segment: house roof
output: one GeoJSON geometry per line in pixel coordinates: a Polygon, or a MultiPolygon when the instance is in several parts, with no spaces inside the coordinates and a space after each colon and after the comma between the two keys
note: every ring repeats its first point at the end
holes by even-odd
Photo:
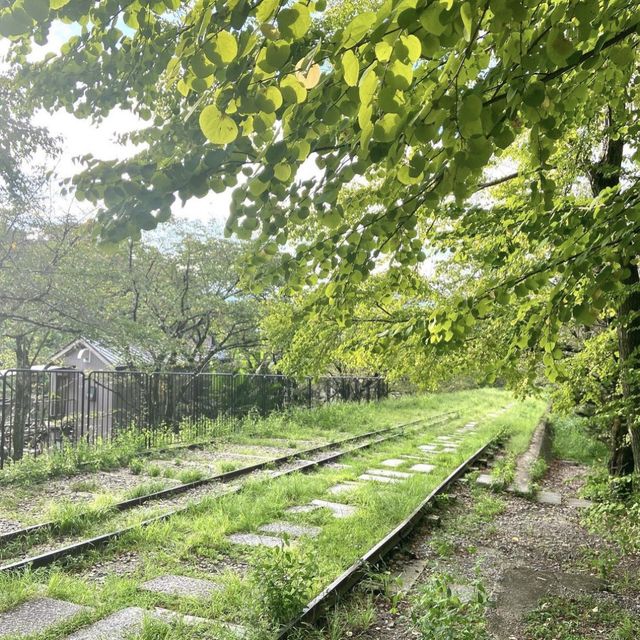
{"type": "Polygon", "coordinates": [[[90,349],[104,364],[114,368],[128,366],[131,360],[137,361],[146,364],[153,364],[153,359],[150,353],[138,347],[130,346],[128,353],[118,349],[106,345],[100,342],[81,337],[75,340],[49,358],[49,362],[52,363],[62,358],[71,351],[80,347],[90,349]]]}

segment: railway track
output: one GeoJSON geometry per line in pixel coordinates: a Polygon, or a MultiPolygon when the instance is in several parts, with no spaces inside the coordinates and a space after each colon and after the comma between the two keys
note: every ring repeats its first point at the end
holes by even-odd
{"type": "Polygon", "coordinates": [[[277,640],[289,640],[300,628],[317,623],[320,618],[357,584],[363,580],[403,542],[433,507],[437,497],[443,494],[481,459],[491,453],[499,443],[499,438],[492,438],[462,463],[426,497],[410,515],[394,529],[374,545],[316,597],[308,603],[301,613],[290,623],[283,628],[277,636],[277,640]]]}
{"type": "MultiPolygon", "coordinates": [[[[161,501],[180,496],[185,498],[182,505],[130,526],[120,527],[108,532],[55,547],[34,555],[28,555],[0,566],[0,574],[29,568],[39,568],[65,558],[76,556],[86,551],[106,544],[138,528],[146,527],[187,511],[191,506],[188,500],[199,489],[213,486],[217,489],[238,479],[252,476],[267,469],[273,470],[267,477],[309,471],[320,466],[335,462],[344,456],[399,437],[407,430],[426,423],[430,426],[436,426],[456,416],[457,412],[453,411],[368,432],[257,463],[142,496],[116,503],[112,508],[114,512],[123,512],[151,502],[161,501]],[[323,454],[334,449],[338,450],[327,455],[323,454]]],[[[4,545],[22,540],[34,539],[39,542],[44,534],[55,534],[57,525],[53,520],[19,529],[0,536],[0,552],[4,545]]],[[[220,496],[243,489],[240,485],[216,494],[220,496]]]]}
{"type": "MultiPolygon", "coordinates": [[[[179,572],[188,576],[162,575],[139,585],[138,589],[152,589],[161,594],[158,606],[151,609],[132,606],[114,610],[115,606],[96,609],[94,617],[78,619],[81,629],[70,635],[46,635],[71,640],[90,640],[98,637],[119,640],[139,632],[149,617],[171,624],[177,618],[187,624],[206,625],[209,630],[218,626],[227,634],[219,637],[251,637],[283,640],[295,637],[305,626],[317,623],[335,602],[344,595],[400,544],[432,506],[436,497],[444,492],[473,466],[491,454],[497,442],[495,431],[487,434],[486,441],[459,462],[463,449],[469,449],[466,439],[469,433],[477,443],[485,432],[475,433],[477,424],[472,422],[441,435],[431,432],[431,442],[423,445],[425,433],[414,431],[421,425],[427,423],[426,419],[388,428],[332,444],[342,448],[314,460],[298,459],[312,450],[296,454],[297,464],[291,465],[291,456],[282,457],[282,466],[267,475],[262,467],[260,477],[265,479],[290,475],[297,471],[310,471],[330,464],[351,455],[347,467],[355,467],[359,476],[350,482],[340,480],[341,475],[351,473],[332,469],[346,466],[335,464],[323,473],[342,483],[323,489],[329,498],[292,505],[281,512],[293,523],[268,521],[257,529],[260,534],[235,532],[235,526],[227,532],[223,548],[245,549],[249,558],[253,558],[251,547],[280,546],[287,543],[287,534],[291,536],[295,547],[301,539],[304,549],[319,533],[320,527],[294,521],[318,509],[327,514],[322,522],[330,515],[346,534],[364,517],[364,523],[368,521],[371,503],[341,497],[344,487],[348,491],[373,491],[373,495],[401,497],[411,490],[416,497],[409,515],[385,529],[385,534],[377,540],[346,569],[315,597],[302,610],[293,620],[289,618],[269,630],[267,635],[247,635],[247,629],[229,620],[235,616],[224,614],[218,623],[219,610],[213,606],[211,615],[201,617],[203,609],[196,606],[194,591],[214,585],[205,580],[190,578],[188,564],[179,572]],[[382,447],[365,456],[356,455],[378,445],[382,447]],[[407,436],[402,442],[394,444],[394,440],[403,434],[407,436]],[[437,483],[428,481],[431,470],[437,483]],[[380,455],[397,456],[380,461],[380,455]],[[161,608],[170,602],[171,611],[161,608]],[[188,590],[180,593],[185,581],[188,590]],[[190,597],[188,601],[180,602],[182,597],[190,597]],[[105,636],[95,635],[102,629],[105,636]],[[430,488],[423,493],[421,487],[430,488]]],[[[0,568],[0,578],[20,580],[24,569],[44,567],[68,558],[75,558],[90,550],[104,545],[135,530],[176,516],[178,521],[172,525],[173,535],[179,538],[187,528],[198,526],[191,520],[207,517],[211,506],[207,503],[207,513],[198,513],[185,519],[190,506],[182,507],[126,528],[18,560],[0,568]]],[[[33,604],[33,599],[0,615],[0,640],[3,636],[3,628],[14,632],[33,604]]],[[[53,621],[47,626],[47,615],[41,616],[34,633],[43,633],[60,623],[56,614],[72,604],[62,599],[40,605],[52,608],[53,621]]],[[[219,496],[232,501],[243,500],[230,494],[241,494],[247,484],[235,485],[219,496]]],[[[434,417],[429,426],[437,426],[451,419],[450,413],[434,417]]],[[[279,481],[265,485],[264,500],[280,485],[279,481]]],[[[121,550],[136,538],[126,538],[117,548],[121,550]]],[[[72,619],[80,613],[71,609],[65,619],[72,619]]],[[[328,535],[336,535],[329,523],[328,535]]],[[[250,580],[246,588],[258,588],[250,580]]],[[[328,450],[331,445],[324,445],[316,449],[328,450]]],[[[254,470],[243,474],[248,477],[256,474],[254,470]]],[[[73,565],[68,569],[73,573],[79,565],[73,565]]],[[[284,483],[297,482],[293,476],[284,483]]],[[[152,545],[159,539],[152,536],[152,545]]],[[[315,473],[308,481],[314,483],[315,473]]],[[[92,555],[87,561],[95,562],[92,555]]]]}

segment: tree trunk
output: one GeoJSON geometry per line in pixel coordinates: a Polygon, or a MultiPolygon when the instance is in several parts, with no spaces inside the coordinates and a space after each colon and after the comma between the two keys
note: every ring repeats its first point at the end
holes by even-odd
{"type": "Polygon", "coordinates": [[[621,373],[621,382],[627,426],[631,442],[635,471],[640,474],[640,426],[637,422],[637,409],[640,396],[640,381],[638,377],[637,359],[640,352],[640,293],[638,289],[640,282],[637,266],[629,263],[624,265],[629,271],[629,277],[623,282],[629,289],[629,293],[623,301],[618,311],[618,343],[621,373]]]}
{"type": "Polygon", "coordinates": [[[620,416],[615,416],[611,430],[611,439],[610,443],[611,449],[611,456],[609,461],[608,468],[610,475],[620,477],[633,473],[634,467],[634,460],[633,453],[627,439],[628,432],[626,426],[626,421],[620,416]]]}
{"type": "Polygon", "coordinates": [[[15,375],[14,392],[14,409],[12,429],[12,458],[19,461],[24,455],[25,432],[28,421],[30,406],[31,384],[31,377],[30,372],[24,370],[29,368],[28,348],[24,339],[21,335],[15,338],[15,348],[16,362],[18,370],[15,375]]]}
{"type": "MultiPolygon", "coordinates": [[[[619,476],[632,472],[630,465],[623,463],[632,455],[635,471],[640,473],[640,426],[636,425],[637,405],[640,394],[640,386],[635,378],[635,361],[640,351],[640,293],[638,289],[640,281],[637,266],[628,260],[620,266],[628,270],[629,274],[624,283],[629,292],[621,303],[617,313],[618,328],[617,332],[621,381],[624,406],[623,412],[631,442],[631,448],[621,432],[622,420],[614,421],[612,432],[612,442],[613,448],[609,468],[619,476]]],[[[609,136],[602,159],[591,168],[590,175],[591,185],[594,196],[598,196],[604,189],[619,186],[624,148],[624,138],[613,139],[609,136]]],[[[612,113],[609,109],[608,119],[609,128],[613,128],[612,113]]]]}

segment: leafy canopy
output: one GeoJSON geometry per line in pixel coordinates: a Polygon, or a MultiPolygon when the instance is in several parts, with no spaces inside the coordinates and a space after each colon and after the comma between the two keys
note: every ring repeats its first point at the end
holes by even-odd
{"type": "Polygon", "coordinates": [[[431,343],[464,340],[469,317],[486,318],[498,306],[522,302],[517,319],[523,330],[512,346],[525,349],[536,341],[544,347],[548,367],[553,369],[558,328],[569,320],[587,323],[613,303],[627,274],[620,265],[638,253],[639,190],[634,178],[622,189],[605,189],[598,199],[580,197],[560,171],[567,169],[576,132],[598,129],[605,137],[638,141],[636,50],[640,20],[639,3],[626,0],[387,0],[347,21],[323,22],[324,2],[223,0],[181,3],[177,0],[147,1],[18,0],[0,14],[0,33],[14,39],[13,56],[42,106],[68,109],[80,117],[101,118],[116,106],[135,110],[150,125],[131,139],[146,145],[134,159],[109,162],[88,161],[87,170],[75,179],[76,195],[99,205],[103,238],[117,240],[164,222],[176,195],[184,200],[235,186],[227,233],[259,241],[253,267],[272,264],[271,256],[287,243],[300,242],[266,278],[294,290],[321,283],[328,303],[343,300],[379,266],[410,268],[425,260],[424,239],[432,227],[456,231],[443,240],[447,250],[473,252],[470,242],[480,235],[487,267],[483,288],[474,299],[461,298],[446,311],[417,314],[397,330],[405,336],[415,329],[431,343]],[[518,147],[520,200],[491,210],[462,206],[486,180],[485,170],[518,147]],[[78,25],[60,53],[32,66],[25,61],[32,42],[42,42],[55,19],[78,25]],[[370,180],[375,175],[376,203],[355,215],[346,212],[339,196],[347,185],[370,180]],[[316,178],[300,179],[299,168],[312,161],[318,166],[316,178]],[[546,295],[528,302],[538,290],[546,295]]]}

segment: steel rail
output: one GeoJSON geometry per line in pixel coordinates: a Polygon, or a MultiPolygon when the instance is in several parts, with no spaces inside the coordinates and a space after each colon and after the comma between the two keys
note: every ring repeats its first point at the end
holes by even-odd
{"type": "MultiPolygon", "coordinates": [[[[179,485],[115,503],[112,507],[113,511],[121,512],[141,505],[147,502],[169,498],[212,483],[226,483],[243,476],[266,468],[272,465],[278,466],[294,460],[319,453],[325,450],[338,447],[367,438],[372,438],[385,433],[430,420],[430,424],[436,424],[459,413],[455,411],[435,415],[432,421],[428,418],[423,418],[346,438],[296,452],[243,467],[179,485]]],[[[4,544],[46,532],[55,531],[56,525],[55,521],[48,521],[17,529],[0,535],[0,547],[4,544]]]]}
{"type": "Polygon", "coordinates": [[[410,534],[429,509],[436,498],[443,493],[456,481],[467,472],[470,467],[499,442],[501,436],[495,436],[461,464],[442,482],[433,490],[429,494],[411,514],[363,555],[338,577],[317,596],[309,602],[298,616],[281,630],[275,640],[286,640],[292,637],[293,632],[298,630],[304,625],[310,625],[320,619],[323,613],[336,604],[340,597],[352,589],[355,585],[366,577],[372,567],[379,563],[410,534]]]}
{"type": "MultiPolygon", "coordinates": [[[[97,548],[117,539],[132,531],[164,521],[174,516],[185,513],[194,505],[186,505],[132,525],[48,551],[36,556],[28,557],[0,567],[0,575],[23,570],[29,568],[34,569],[47,566],[58,560],[79,555],[88,550],[97,548]]],[[[428,421],[428,417],[369,433],[383,435],[348,449],[332,453],[327,456],[281,472],[278,477],[297,472],[305,472],[320,466],[328,464],[353,453],[388,441],[403,435],[405,428],[428,421]]],[[[242,491],[246,485],[241,485],[214,497],[218,499],[242,491]]],[[[362,434],[355,439],[363,439],[366,434],[362,434]]],[[[286,461],[292,457],[288,456],[280,460],[286,461]]],[[[272,460],[266,464],[273,464],[272,460]]],[[[443,417],[441,413],[438,418],[443,417]]],[[[264,478],[268,480],[273,478],[264,478]]]]}

